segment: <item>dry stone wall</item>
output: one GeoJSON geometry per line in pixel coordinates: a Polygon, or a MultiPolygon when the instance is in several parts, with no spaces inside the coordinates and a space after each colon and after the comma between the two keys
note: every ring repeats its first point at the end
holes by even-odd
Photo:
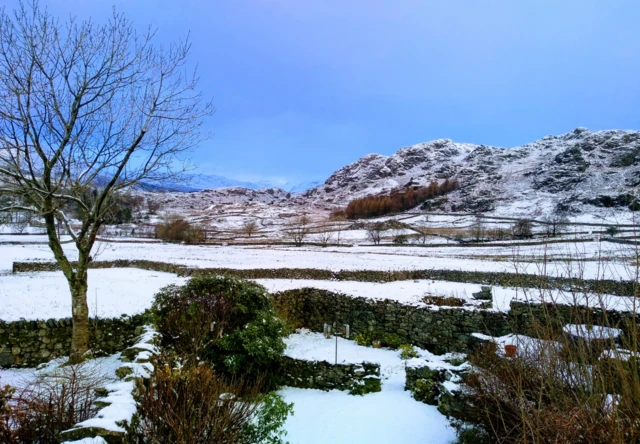
{"type": "Polygon", "coordinates": [[[309,389],[332,390],[332,389],[349,390],[351,394],[361,395],[381,391],[380,368],[379,364],[365,362],[358,364],[334,364],[324,361],[316,361],[300,360],[285,356],[281,363],[281,384],[286,386],[309,389]]]}
{"type": "MultiPolygon", "coordinates": [[[[60,356],[68,355],[71,344],[72,325],[71,318],[58,319],[6,322],[0,321],[0,367],[32,367],[60,356]]],[[[132,344],[135,337],[141,333],[140,327],[144,324],[145,315],[136,315],[110,319],[103,319],[93,320],[90,329],[90,345],[94,353],[98,355],[115,353],[128,347],[132,344]]]]}
{"type": "Polygon", "coordinates": [[[304,327],[313,331],[322,332],[325,323],[343,325],[348,323],[352,335],[376,333],[381,337],[387,334],[397,334],[403,342],[421,347],[437,353],[444,353],[453,351],[468,352],[473,344],[472,333],[481,333],[497,336],[509,333],[507,319],[504,313],[487,310],[470,310],[459,308],[435,308],[406,305],[392,300],[376,300],[360,297],[355,297],[312,288],[305,288],[281,292],[273,295],[276,307],[282,317],[294,327],[304,327]]]}

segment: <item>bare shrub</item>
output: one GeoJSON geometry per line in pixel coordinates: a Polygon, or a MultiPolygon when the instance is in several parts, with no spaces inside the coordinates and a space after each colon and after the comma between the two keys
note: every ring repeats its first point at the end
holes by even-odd
{"type": "Polygon", "coordinates": [[[533,237],[532,222],[527,219],[521,219],[516,221],[512,229],[512,233],[514,238],[521,239],[529,238],[533,237]]]}
{"type": "Polygon", "coordinates": [[[249,386],[242,382],[227,382],[215,374],[212,369],[206,366],[199,366],[174,369],[169,365],[158,368],[148,384],[138,381],[138,419],[129,432],[136,435],[142,443],[161,443],[169,442],[179,444],[204,443],[228,444],[245,443],[281,443],[283,434],[282,425],[293,408],[274,393],[262,396],[257,386],[249,386]]]}
{"type": "Polygon", "coordinates": [[[15,393],[15,388],[5,385],[4,387],[0,384],[0,442],[10,443],[13,438],[13,432],[11,426],[11,410],[10,403],[14,393],[15,393]]]}
{"type": "Polygon", "coordinates": [[[546,227],[545,234],[549,237],[555,237],[561,234],[566,228],[569,221],[567,217],[564,213],[560,213],[551,214],[546,216],[544,220],[546,223],[546,227]]]}
{"type": "Polygon", "coordinates": [[[382,237],[387,228],[383,222],[377,222],[372,224],[367,225],[366,229],[368,238],[376,245],[379,245],[382,239],[382,237]]]}
{"type": "MultiPolygon", "coordinates": [[[[586,291],[586,285],[577,284],[571,289],[554,293],[544,288],[535,289],[521,289],[532,305],[528,313],[527,336],[516,336],[516,355],[508,357],[492,343],[471,355],[472,371],[466,380],[464,393],[469,406],[469,420],[489,434],[490,442],[507,443],[609,443],[620,444],[640,441],[640,424],[637,419],[640,415],[640,330],[637,317],[637,296],[630,298],[629,318],[614,322],[608,310],[607,295],[586,291]]],[[[565,266],[568,274],[576,273],[583,280],[584,267],[570,268],[574,262],[569,258],[565,266]]],[[[638,263],[628,272],[636,282],[635,295],[640,294],[638,283],[638,263]]],[[[539,265],[542,276],[546,276],[547,265],[543,259],[539,265]]],[[[513,333],[521,332],[521,328],[513,326],[513,333]]]]}
{"type": "Polygon", "coordinates": [[[333,227],[329,225],[325,225],[321,227],[319,232],[315,234],[315,239],[319,242],[322,247],[326,247],[333,241],[335,234],[332,228],[333,227]]]}
{"type": "Polygon", "coordinates": [[[310,218],[306,215],[302,215],[286,226],[284,232],[285,237],[293,241],[296,246],[301,246],[309,234],[310,232],[310,218]]]}
{"type": "Polygon", "coordinates": [[[432,296],[426,296],[422,298],[423,302],[428,305],[443,306],[453,307],[464,306],[464,300],[456,297],[432,296]]]}
{"type": "Polygon", "coordinates": [[[171,217],[163,223],[157,226],[157,234],[159,238],[167,242],[184,242],[189,244],[193,243],[202,242],[204,239],[204,231],[199,227],[195,226],[188,221],[180,217],[171,217]]]}
{"type": "Polygon", "coordinates": [[[0,411],[2,418],[0,428],[0,435],[5,443],[57,443],[61,441],[60,433],[72,427],[77,423],[95,416],[99,409],[95,404],[97,398],[96,389],[104,386],[107,378],[99,368],[86,363],[56,368],[53,372],[40,375],[21,384],[14,392],[0,390],[0,397],[4,396],[5,401],[0,400],[0,411]]]}
{"type": "Polygon", "coordinates": [[[158,211],[159,211],[161,207],[160,203],[157,202],[150,199],[147,199],[146,203],[147,207],[147,210],[148,214],[152,215],[156,215],[158,211]]]}

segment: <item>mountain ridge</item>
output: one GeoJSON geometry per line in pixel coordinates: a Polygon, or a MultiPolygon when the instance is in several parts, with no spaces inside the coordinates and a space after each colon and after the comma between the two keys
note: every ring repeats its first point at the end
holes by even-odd
{"type": "Polygon", "coordinates": [[[520,213],[528,207],[534,215],[558,211],[575,214],[581,213],[585,204],[600,208],[624,208],[635,204],[635,189],[640,183],[640,132],[633,130],[606,130],[592,132],[582,127],[558,136],[547,136],[519,147],[507,148],[453,142],[449,139],[438,139],[401,148],[393,155],[368,154],[336,171],[322,184],[305,192],[303,198],[314,204],[324,206],[344,205],[354,198],[372,194],[387,193],[393,189],[405,187],[409,184],[423,186],[433,180],[458,179],[461,188],[448,196],[430,202],[431,209],[469,212],[520,213]]]}

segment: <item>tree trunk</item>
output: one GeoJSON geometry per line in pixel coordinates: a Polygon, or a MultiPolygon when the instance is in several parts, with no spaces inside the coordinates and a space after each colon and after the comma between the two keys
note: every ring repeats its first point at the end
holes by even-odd
{"type": "Polygon", "coordinates": [[[45,209],[50,211],[45,212],[44,216],[50,247],[58,264],[67,280],[70,290],[72,302],[72,319],[73,323],[70,356],[70,363],[77,363],[81,361],[83,355],[89,348],[89,320],[87,299],[89,254],[95,235],[89,239],[90,243],[89,248],[83,249],[78,245],[79,256],[75,271],[65,254],[56,231],[56,221],[53,214],[51,203],[47,202],[45,209]]]}
{"type": "Polygon", "coordinates": [[[83,267],[85,269],[77,269],[74,281],[69,283],[71,292],[72,304],[72,315],[73,323],[72,338],[70,356],[70,363],[76,363],[81,362],[83,354],[89,349],[89,318],[87,298],[88,279],[87,278],[87,269],[83,267]]]}

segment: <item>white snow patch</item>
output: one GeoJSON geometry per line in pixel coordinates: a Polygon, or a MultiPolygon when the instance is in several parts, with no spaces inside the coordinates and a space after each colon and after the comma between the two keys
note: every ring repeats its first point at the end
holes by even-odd
{"type": "MultiPolygon", "coordinates": [[[[90,269],[88,280],[89,286],[87,294],[90,317],[112,318],[124,315],[132,315],[143,312],[151,306],[155,294],[161,288],[170,284],[183,284],[186,278],[179,278],[172,274],[131,268],[113,268],[111,269],[90,269]]],[[[22,318],[30,320],[34,319],[65,318],[71,315],[71,300],[69,287],[62,272],[34,272],[35,273],[0,274],[0,319],[7,321],[15,321],[22,318]]]]}

